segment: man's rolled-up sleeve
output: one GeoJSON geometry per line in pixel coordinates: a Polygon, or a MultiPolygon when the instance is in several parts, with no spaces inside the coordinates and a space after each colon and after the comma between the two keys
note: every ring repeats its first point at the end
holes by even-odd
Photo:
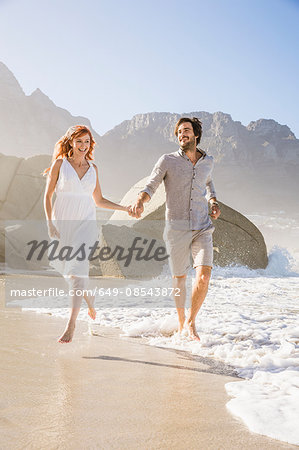
{"type": "Polygon", "coordinates": [[[149,177],[149,179],[146,185],[143,190],[142,190],[138,193],[146,192],[151,198],[165,177],[167,172],[166,167],[165,155],[163,155],[157,162],[152,171],[149,177]]]}

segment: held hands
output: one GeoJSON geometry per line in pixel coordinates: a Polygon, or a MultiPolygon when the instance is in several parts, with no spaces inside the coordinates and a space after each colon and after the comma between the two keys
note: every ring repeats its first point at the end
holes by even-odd
{"type": "Polygon", "coordinates": [[[131,217],[140,218],[142,213],[143,213],[144,209],[143,203],[141,200],[137,200],[135,204],[130,206],[128,212],[131,217]]]}
{"type": "Polygon", "coordinates": [[[123,211],[127,212],[131,217],[140,218],[142,213],[144,209],[143,204],[143,202],[141,202],[137,201],[135,205],[124,206],[120,206],[120,210],[123,211]]]}
{"type": "Polygon", "coordinates": [[[51,221],[48,221],[48,234],[51,239],[58,239],[60,238],[60,234],[57,229],[51,221]]]}

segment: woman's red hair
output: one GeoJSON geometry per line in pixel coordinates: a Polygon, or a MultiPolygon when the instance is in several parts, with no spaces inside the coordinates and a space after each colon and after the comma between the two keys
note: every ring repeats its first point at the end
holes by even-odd
{"type": "MultiPolygon", "coordinates": [[[[90,140],[90,147],[85,157],[89,160],[93,160],[93,153],[94,147],[96,143],[88,127],[84,125],[76,125],[69,128],[65,134],[65,135],[61,137],[55,145],[53,154],[52,159],[52,165],[55,160],[60,159],[67,157],[72,157],[73,151],[71,144],[72,140],[81,136],[85,134],[89,134],[90,140]]],[[[43,175],[47,175],[51,167],[44,170],[43,175]]]]}

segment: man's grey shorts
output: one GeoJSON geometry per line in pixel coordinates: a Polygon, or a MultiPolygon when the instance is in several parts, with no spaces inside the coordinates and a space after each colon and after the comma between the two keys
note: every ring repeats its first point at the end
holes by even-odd
{"type": "Polygon", "coordinates": [[[213,266],[213,243],[212,234],[215,229],[214,225],[206,230],[196,230],[194,231],[190,230],[184,231],[165,228],[164,234],[164,238],[166,245],[167,252],[169,255],[170,268],[173,276],[181,276],[186,275],[191,265],[191,256],[193,261],[193,268],[197,267],[201,265],[213,266]]]}

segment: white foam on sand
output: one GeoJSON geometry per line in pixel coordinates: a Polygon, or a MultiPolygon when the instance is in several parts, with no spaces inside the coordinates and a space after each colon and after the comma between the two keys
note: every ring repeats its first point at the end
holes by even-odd
{"type": "MultiPolygon", "coordinates": [[[[119,327],[125,336],[146,338],[151,345],[179,349],[198,355],[217,359],[234,367],[238,375],[245,380],[226,384],[226,390],[233,398],[226,404],[229,411],[243,420],[251,431],[294,444],[299,444],[299,326],[298,322],[299,308],[299,275],[292,270],[292,262],[289,254],[285,250],[275,247],[269,256],[269,264],[266,269],[252,270],[245,267],[236,267],[214,268],[208,294],[197,318],[196,324],[201,338],[200,342],[191,341],[175,333],[177,322],[173,301],[168,297],[159,298],[150,296],[120,299],[120,307],[103,307],[98,310],[96,322],[102,326],[119,327]]],[[[144,288],[171,286],[170,273],[165,273],[154,280],[141,283],[144,288]]],[[[69,309],[58,307],[51,309],[51,314],[66,317],[69,309]]],[[[88,320],[87,311],[82,309],[78,319],[88,320]]],[[[50,312],[39,307],[38,312],[50,312]]],[[[189,279],[193,279],[194,272],[189,279]]]]}

